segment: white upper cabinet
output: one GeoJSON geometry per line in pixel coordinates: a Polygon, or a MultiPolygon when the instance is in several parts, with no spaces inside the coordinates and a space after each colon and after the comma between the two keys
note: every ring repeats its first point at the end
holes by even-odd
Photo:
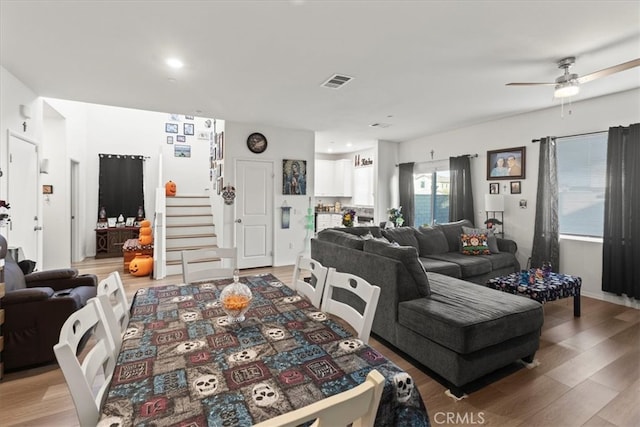
{"type": "Polygon", "coordinates": [[[353,196],[352,203],[357,206],[374,206],[374,169],[372,165],[370,166],[353,167],[353,196]]]}
{"type": "Polygon", "coordinates": [[[336,197],[352,197],[352,174],[353,168],[350,160],[347,159],[333,160],[315,159],[315,172],[314,176],[315,182],[315,196],[336,197]]]}

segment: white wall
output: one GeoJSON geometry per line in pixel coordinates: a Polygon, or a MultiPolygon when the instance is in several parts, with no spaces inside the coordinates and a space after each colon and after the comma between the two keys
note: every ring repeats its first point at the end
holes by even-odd
{"type": "MultiPolygon", "coordinates": [[[[504,148],[526,146],[526,179],[522,180],[522,194],[509,195],[509,181],[500,181],[500,192],[505,195],[505,233],[507,238],[514,239],[518,245],[518,259],[523,266],[531,254],[533,235],[539,152],[539,145],[530,141],[545,136],[563,136],[605,130],[612,126],[627,125],[640,121],[640,88],[621,93],[589,100],[573,102],[571,115],[562,116],[560,106],[468,127],[440,134],[423,137],[400,144],[399,162],[427,161],[431,150],[435,150],[434,159],[442,159],[457,155],[478,153],[479,157],[471,160],[474,189],[474,203],[476,214],[476,223],[480,224],[485,220],[484,205],[484,194],[488,193],[489,182],[486,178],[486,151],[504,148]],[[525,198],[529,203],[527,209],[519,209],[518,201],[525,198]]],[[[583,277],[583,295],[602,298],[601,285],[601,244],[590,242],[574,242],[570,244],[565,240],[561,240],[561,254],[560,271],[583,277]]],[[[616,302],[629,305],[638,304],[622,297],[612,297],[616,302]]]]}
{"type": "MultiPolygon", "coordinates": [[[[274,257],[274,266],[294,264],[297,254],[305,251],[309,235],[305,227],[305,217],[309,206],[314,207],[314,161],[315,139],[314,133],[310,131],[286,129],[225,121],[225,144],[224,181],[233,185],[236,180],[235,175],[235,160],[272,160],[274,164],[274,257]],[[307,160],[307,195],[282,195],[282,162],[285,159],[307,160]],[[255,154],[248,150],[246,143],[247,136],[255,132],[260,132],[268,139],[267,150],[260,154],[255,154]],[[290,229],[281,229],[281,212],[280,208],[285,200],[291,208],[290,229]]],[[[225,205],[224,246],[230,246],[235,245],[235,204],[225,205]]]]}

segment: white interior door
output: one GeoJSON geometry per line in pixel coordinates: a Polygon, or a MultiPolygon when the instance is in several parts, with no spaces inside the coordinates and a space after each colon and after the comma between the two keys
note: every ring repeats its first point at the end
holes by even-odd
{"type": "Polygon", "coordinates": [[[38,189],[39,169],[39,161],[36,143],[20,135],[9,132],[8,139],[8,184],[7,201],[10,205],[10,211],[11,220],[7,240],[10,247],[21,247],[26,258],[36,261],[38,266],[42,266],[39,252],[38,241],[38,232],[41,228],[39,223],[38,210],[39,193],[38,189]]]}
{"type": "Polygon", "coordinates": [[[272,161],[266,161],[237,160],[236,165],[236,208],[235,239],[238,250],[238,268],[249,268],[273,265],[273,222],[274,166],[272,161]]]}

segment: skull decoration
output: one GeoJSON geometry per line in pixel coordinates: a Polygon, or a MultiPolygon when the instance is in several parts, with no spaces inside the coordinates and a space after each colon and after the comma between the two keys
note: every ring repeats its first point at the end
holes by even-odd
{"type": "Polygon", "coordinates": [[[216,376],[211,374],[207,374],[196,378],[193,382],[193,386],[198,393],[202,396],[208,396],[216,392],[218,385],[218,380],[216,376]]]}
{"type": "Polygon", "coordinates": [[[199,349],[203,347],[205,342],[201,341],[187,341],[183,343],[182,343],[177,346],[176,351],[181,354],[188,353],[199,349]]]}
{"type": "Polygon", "coordinates": [[[203,283],[205,284],[201,284],[200,287],[203,290],[209,290],[214,289],[217,287],[212,283],[203,283]]]}
{"type": "Polygon", "coordinates": [[[340,349],[346,352],[351,352],[359,348],[363,345],[362,341],[358,339],[347,339],[349,340],[344,340],[339,343],[339,345],[340,349]]]}
{"type": "Polygon", "coordinates": [[[211,301],[206,303],[205,306],[207,308],[215,308],[220,306],[221,305],[220,301],[216,299],[215,301],[211,301]]]}
{"type": "Polygon", "coordinates": [[[127,328],[123,337],[123,340],[134,338],[139,335],[139,329],[135,327],[129,327],[131,328],[127,328]]]}
{"type": "Polygon", "coordinates": [[[393,378],[393,381],[396,388],[397,401],[402,403],[408,401],[411,396],[412,391],[414,387],[414,382],[410,375],[405,372],[396,374],[393,378]]]}
{"type": "Polygon", "coordinates": [[[266,330],[268,337],[274,340],[280,340],[284,338],[285,336],[284,330],[283,330],[279,328],[270,328],[266,330]]]}
{"type": "Polygon", "coordinates": [[[283,285],[284,284],[278,281],[273,281],[269,283],[271,287],[272,286],[278,288],[282,287],[283,285]]]}
{"type": "Polygon", "coordinates": [[[235,353],[231,354],[229,357],[229,361],[237,363],[238,362],[246,362],[254,359],[257,357],[257,353],[253,350],[251,349],[247,349],[249,350],[245,350],[235,353]]]}
{"type": "Polygon", "coordinates": [[[295,296],[284,297],[283,302],[288,303],[293,303],[301,300],[302,299],[299,295],[295,295],[295,296]]]}
{"type": "Polygon", "coordinates": [[[194,312],[185,312],[181,314],[181,317],[183,321],[188,322],[197,320],[198,316],[198,313],[194,312]]]}
{"type": "Polygon", "coordinates": [[[316,321],[323,321],[327,320],[327,317],[325,313],[321,312],[313,312],[309,314],[312,319],[316,321]]]}
{"type": "Polygon", "coordinates": [[[218,317],[216,320],[216,324],[219,326],[226,326],[230,325],[230,323],[228,317],[229,316],[221,316],[223,317],[218,317]]]}
{"type": "Polygon", "coordinates": [[[136,291],[136,295],[140,296],[145,295],[149,292],[148,291],[147,288],[141,288],[136,291]]]}
{"type": "Polygon", "coordinates": [[[187,296],[182,295],[172,298],[171,302],[184,302],[190,299],[192,299],[192,296],[187,296]]]}
{"type": "Polygon", "coordinates": [[[259,383],[253,387],[252,397],[256,405],[262,407],[270,406],[274,403],[279,399],[279,395],[277,391],[269,385],[265,383],[259,383]]]}
{"type": "Polygon", "coordinates": [[[122,418],[114,416],[110,416],[101,420],[97,425],[97,427],[123,427],[126,425],[125,424],[122,418]]]}

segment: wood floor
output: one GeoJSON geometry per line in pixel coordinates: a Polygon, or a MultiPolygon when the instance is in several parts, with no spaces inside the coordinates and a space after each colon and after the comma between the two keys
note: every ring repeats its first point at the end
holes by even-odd
{"type": "MultiPolygon", "coordinates": [[[[522,368],[491,383],[472,393],[464,400],[457,402],[444,395],[445,387],[430,377],[425,370],[409,361],[374,339],[369,343],[412,375],[425,402],[432,425],[545,426],[640,426],[640,310],[582,297],[582,317],[574,319],[572,299],[556,301],[545,306],[545,322],[541,339],[541,347],[535,357],[541,364],[533,369],[522,368]]],[[[54,365],[6,374],[0,382],[0,426],[78,426],[75,410],[60,370],[54,365]]],[[[120,270],[130,299],[138,288],[180,282],[180,275],[157,281],[122,273],[122,258],[96,260],[90,259],[77,265],[81,272],[92,272],[103,278],[112,271],[120,270]]],[[[265,269],[243,270],[241,274],[272,273],[284,281],[291,281],[292,266],[265,269]]]]}

